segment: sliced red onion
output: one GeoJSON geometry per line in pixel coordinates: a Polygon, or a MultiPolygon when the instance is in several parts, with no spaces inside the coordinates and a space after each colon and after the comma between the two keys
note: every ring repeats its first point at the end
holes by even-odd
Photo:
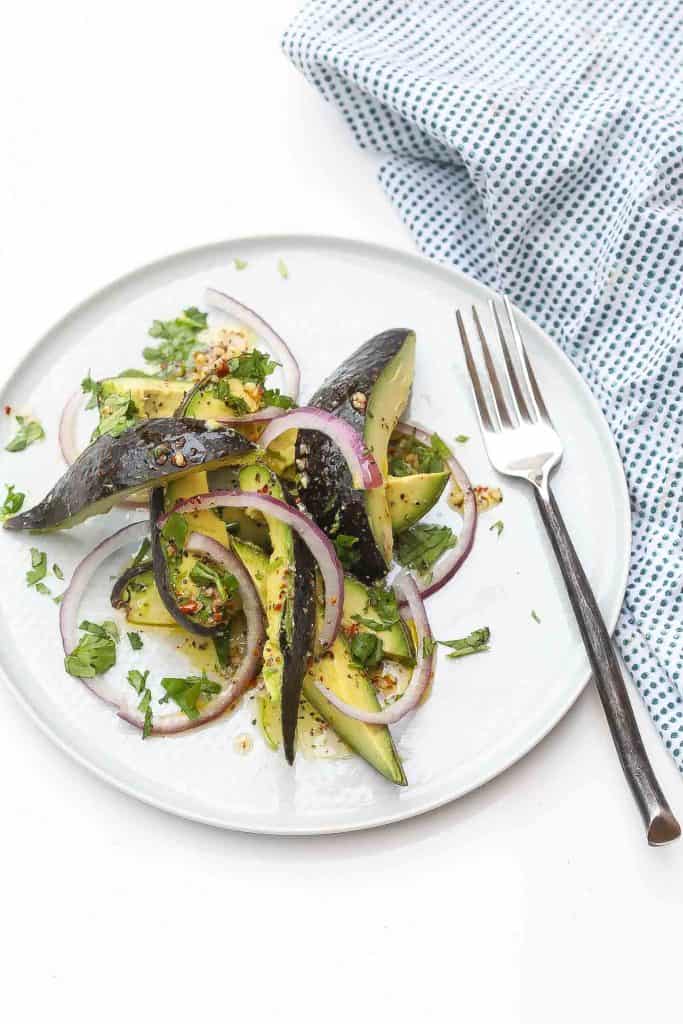
{"type": "MultiPolygon", "coordinates": [[[[214,539],[200,533],[191,533],[187,540],[186,549],[195,554],[209,558],[233,575],[237,581],[247,625],[247,631],[245,643],[246,652],[235,674],[219,693],[205,704],[195,719],[191,719],[182,712],[153,715],[151,731],[155,735],[166,735],[187,731],[203,725],[219,716],[244,693],[247,688],[254,682],[260,671],[265,634],[264,616],[259,596],[249,573],[236,554],[214,539]]],[[[125,692],[119,707],[119,717],[140,729],[144,727],[145,715],[137,707],[138,697],[132,690],[125,692]]]]}
{"type": "MultiPolygon", "coordinates": [[[[99,544],[79,563],[64,594],[60,607],[60,629],[65,656],[73,652],[79,641],[78,628],[80,602],[90,581],[99,567],[108,557],[121,548],[135,543],[149,534],[149,521],[142,521],[128,525],[99,544]]],[[[106,702],[118,705],[120,697],[120,684],[104,676],[81,679],[91,691],[106,702]]]]}
{"type": "Polygon", "coordinates": [[[64,407],[60,420],[58,438],[61,451],[65,463],[69,466],[75,462],[80,453],[76,438],[76,426],[78,417],[85,406],[86,395],[81,391],[77,391],[71,396],[64,407]]]}
{"type": "Polygon", "coordinates": [[[264,493],[220,490],[198,495],[180,501],[157,520],[160,530],[172,513],[187,514],[207,509],[222,507],[251,508],[280,521],[296,531],[311,552],[317,563],[323,580],[325,592],[325,603],[323,621],[319,636],[319,642],[322,647],[328,647],[334,640],[340,628],[343,610],[344,580],[343,571],[332,542],[309,517],[276,498],[264,493]]]}
{"type": "Polygon", "coordinates": [[[299,367],[291,351],[284,341],[267,322],[262,319],[257,313],[237,300],[214,288],[207,288],[205,294],[206,304],[220,310],[251,329],[266,342],[277,361],[281,363],[283,371],[285,392],[296,402],[298,398],[300,382],[300,372],[299,367]]]}
{"type": "Polygon", "coordinates": [[[402,613],[405,619],[412,618],[416,632],[417,661],[408,687],[400,698],[380,711],[375,712],[363,710],[346,703],[319,681],[315,684],[324,697],[339,710],[350,717],[369,724],[388,725],[398,722],[418,705],[431,679],[435,655],[432,635],[425,608],[414,577],[406,572],[401,572],[394,581],[393,586],[400,604],[407,605],[408,614],[402,613]]]}
{"type": "MultiPolygon", "coordinates": [[[[447,551],[437,563],[429,581],[419,580],[419,589],[422,597],[427,598],[443,587],[455,574],[469,556],[475,539],[478,515],[476,501],[471,483],[463,468],[455,456],[451,455],[444,460],[451,476],[464,495],[463,512],[463,526],[455,546],[447,551]]],[[[431,446],[432,434],[424,428],[414,423],[404,422],[396,425],[395,432],[407,436],[411,436],[427,446],[431,446]]]]}
{"type": "Polygon", "coordinates": [[[357,489],[373,489],[382,485],[383,479],[374,457],[368,450],[361,436],[350,424],[322,409],[304,407],[287,412],[269,424],[259,439],[259,443],[264,449],[285,431],[293,429],[313,430],[323,433],[335,443],[344,457],[352,476],[353,487],[357,489]]]}

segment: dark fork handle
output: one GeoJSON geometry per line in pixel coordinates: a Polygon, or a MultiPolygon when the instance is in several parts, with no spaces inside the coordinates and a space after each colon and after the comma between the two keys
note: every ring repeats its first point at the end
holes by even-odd
{"type": "Polygon", "coordinates": [[[623,770],[646,826],[648,842],[652,845],[663,845],[680,836],[681,829],[662,792],[646,753],[629,699],[615,650],[591,588],[576,552],[550,487],[533,486],[538,506],[558,560],[591,665],[594,678],[623,770]]]}

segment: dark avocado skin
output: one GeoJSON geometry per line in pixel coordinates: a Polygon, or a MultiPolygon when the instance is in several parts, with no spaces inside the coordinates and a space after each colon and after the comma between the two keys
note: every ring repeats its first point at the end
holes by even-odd
{"type": "Polygon", "coordinates": [[[146,421],[115,438],[104,434],[85,450],[38,505],[7,520],[4,525],[5,529],[43,531],[69,527],[92,515],[108,511],[122,495],[145,489],[157,483],[164,486],[173,479],[211,463],[245,457],[257,448],[235,430],[211,429],[203,420],[191,419],[160,418],[146,421]],[[159,445],[168,445],[172,454],[181,453],[185,464],[179,468],[168,458],[160,463],[157,451],[159,445]]]}
{"type": "Polygon", "coordinates": [[[295,756],[295,739],[303,681],[313,647],[316,616],[315,583],[315,562],[306,544],[293,531],[294,567],[295,571],[292,643],[288,644],[286,633],[283,626],[280,633],[280,648],[283,658],[283,666],[281,700],[281,716],[284,753],[289,764],[293,764],[295,756]]]}
{"type": "MultiPolygon", "coordinates": [[[[358,560],[352,567],[353,574],[365,582],[372,582],[387,574],[388,569],[382,553],[375,542],[367,516],[363,492],[353,490],[351,475],[343,457],[334,443],[319,432],[299,431],[296,452],[297,460],[305,460],[309,486],[299,490],[300,499],[320,528],[329,533],[333,525],[338,525],[336,533],[358,537],[358,560]],[[307,453],[301,449],[302,444],[309,449],[307,453]]],[[[363,435],[365,416],[351,405],[350,398],[357,392],[368,395],[385,366],[396,355],[412,332],[408,329],[391,329],[368,340],[332,373],[307,404],[338,415],[363,435]]]]}
{"type": "Polygon", "coordinates": [[[119,577],[111,591],[110,600],[112,607],[117,608],[121,608],[125,606],[124,595],[129,583],[138,576],[150,571],[154,568],[151,560],[145,560],[129,568],[119,577]]]}

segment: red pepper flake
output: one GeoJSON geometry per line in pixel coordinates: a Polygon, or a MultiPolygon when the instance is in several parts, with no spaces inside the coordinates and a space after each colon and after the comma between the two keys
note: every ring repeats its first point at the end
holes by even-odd
{"type": "Polygon", "coordinates": [[[200,604],[195,600],[191,600],[179,606],[179,610],[184,614],[190,615],[196,613],[200,608],[200,604]]]}
{"type": "Polygon", "coordinates": [[[4,412],[7,416],[11,415],[12,409],[10,405],[5,405],[4,408],[4,412]]]}

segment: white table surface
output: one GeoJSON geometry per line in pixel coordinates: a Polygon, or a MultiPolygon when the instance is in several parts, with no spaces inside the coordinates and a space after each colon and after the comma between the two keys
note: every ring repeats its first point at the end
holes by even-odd
{"type": "MultiPolygon", "coordinates": [[[[3,1018],[9,1021],[222,1020],[325,1021],[359,1020],[496,1022],[640,1021],[661,1012],[678,1019],[683,866],[683,844],[650,850],[612,749],[596,695],[591,688],[540,747],[492,784],[437,813],[379,831],[317,840],[279,840],[224,833],[171,818],[110,789],[73,763],[44,736],[2,686],[0,764],[4,803],[1,961],[3,1018]]],[[[3,377],[26,345],[83,296],[134,266],[178,249],[222,237],[281,231],[330,232],[411,248],[410,239],[374,180],[378,157],[358,151],[343,125],[280,54],[278,37],[299,4],[294,0],[93,3],[65,0],[57,4],[14,4],[4,19],[0,103],[4,110],[0,151],[0,270],[4,310],[0,362],[3,377]]],[[[656,769],[678,815],[683,815],[683,784],[639,702],[636,712],[656,769]]]]}

